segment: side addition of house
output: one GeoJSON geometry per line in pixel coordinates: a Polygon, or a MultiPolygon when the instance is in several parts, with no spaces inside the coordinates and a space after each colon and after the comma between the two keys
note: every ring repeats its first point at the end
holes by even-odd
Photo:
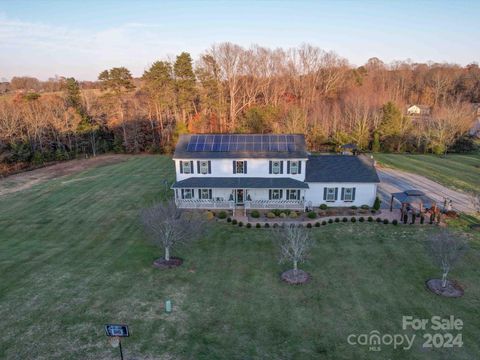
{"type": "Polygon", "coordinates": [[[307,207],[315,207],[324,203],[331,206],[373,205],[376,195],[378,179],[374,166],[369,160],[355,156],[345,155],[322,155],[314,156],[307,153],[304,135],[217,134],[213,135],[180,135],[173,158],[176,170],[176,182],[172,185],[177,206],[183,208],[224,209],[292,209],[303,210],[307,207]]]}

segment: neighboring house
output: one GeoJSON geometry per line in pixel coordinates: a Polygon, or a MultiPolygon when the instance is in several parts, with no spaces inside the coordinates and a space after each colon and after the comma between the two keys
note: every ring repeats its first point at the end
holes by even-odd
{"type": "Polygon", "coordinates": [[[429,106],[423,105],[412,105],[407,108],[407,115],[415,117],[427,117],[431,115],[431,109],[429,106]]]}
{"type": "Polygon", "coordinates": [[[307,153],[304,135],[259,135],[221,134],[217,135],[180,135],[173,158],[176,170],[176,181],[173,185],[177,207],[186,208],[225,209],[272,209],[279,208],[303,210],[307,207],[318,206],[323,203],[333,206],[373,205],[376,195],[379,179],[372,163],[363,157],[338,155],[322,155],[314,156],[307,153]]]}

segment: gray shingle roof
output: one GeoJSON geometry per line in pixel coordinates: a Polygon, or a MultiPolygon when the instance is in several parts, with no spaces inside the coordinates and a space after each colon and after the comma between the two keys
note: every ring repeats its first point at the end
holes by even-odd
{"type": "Polygon", "coordinates": [[[306,175],[305,182],[344,182],[367,183],[376,183],[380,182],[375,168],[370,160],[362,156],[338,155],[318,155],[316,156],[310,156],[306,166],[306,175]]]}
{"type": "Polygon", "coordinates": [[[230,148],[226,149],[222,148],[215,151],[207,151],[202,147],[202,151],[197,151],[195,147],[189,147],[190,140],[194,137],[203,137],[207,136],[216,137],[221,136],[221,134],[202,135],[189,134],[185,135],[181,135],[177,143],[173,157],[175,159],[212,159],[235,158],[239,159],[244,158],[276,158],[283,159],[301,158],[306,159],[308,156],[304,135],[297,134],[279,135],[253,134],[224,134],[224,137],[237,137],[241,136],[247,144],[258,143],[263,146],[261,138],[271,136],[276,137],[280,136],[287,137],[292,140],[286,141],[281,145],[294,145],[292,146],[287,146],[288,151],[279,151],[281,148],[265,150],[265,147],[260,146],[259,148],[264,150],[237,151],[233,145],[233,150],[230,148]]]}
{"type": "Polygon", "coordinates": [[[179,181],[173,184],[172,188],[272,188],[307,189],[310,187],[304,182],[289,178],[271,178],[249,177],[192,177],[187,179],[179,181]]]}

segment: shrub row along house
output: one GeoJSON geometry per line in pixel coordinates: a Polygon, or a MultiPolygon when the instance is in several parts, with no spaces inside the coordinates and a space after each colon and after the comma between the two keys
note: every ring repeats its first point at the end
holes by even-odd
{"type": "Polygon", "coordinates": [[[304,135],[220,134],[210,135],[181,135],[177,144],[173,158],[176,169],[176,181],[173,185],[177,207],[184,208],[224,209],[290,209],[303,210],[325,204],[332,206],[350,206],[373,205],[376,195],[379,179],[371,161],[362,157],[346,155],[312,155],[307,152],[304,135]]]}

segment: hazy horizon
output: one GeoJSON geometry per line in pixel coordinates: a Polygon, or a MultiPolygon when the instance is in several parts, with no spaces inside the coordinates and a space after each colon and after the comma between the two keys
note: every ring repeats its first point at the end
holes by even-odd
{"type": "Polygon", "coordinates": [[[413,1],[395,2],[363,1],[321,2],[250,1],[236,2],[217,1],[149,2],[109,1],[96,2],[89,0],[80,2],[30,1],[0,2],[0,79],[16,76],[31,76],[44,80],[56,76],[72,76],[80,80],[95,80],[101,70],[117,66],[126,66],[137,78],[155,60],[173,57],[183,51],[191,53],[194,60],[213,44],[228,41],[247,47],[254,44],[272,48],[289,48],[308,43],[328,51],[334,51],[354,65],[363,65],[370,57],[377,57],[386,63],[409,59],[413,62],[433,62],[465,65],[480,60],[480,50],[473,42],[480,34],[476,18],[480,8],[480,2],[466,1],[452,3],[444,1],[418,3],[413,1]]]}

